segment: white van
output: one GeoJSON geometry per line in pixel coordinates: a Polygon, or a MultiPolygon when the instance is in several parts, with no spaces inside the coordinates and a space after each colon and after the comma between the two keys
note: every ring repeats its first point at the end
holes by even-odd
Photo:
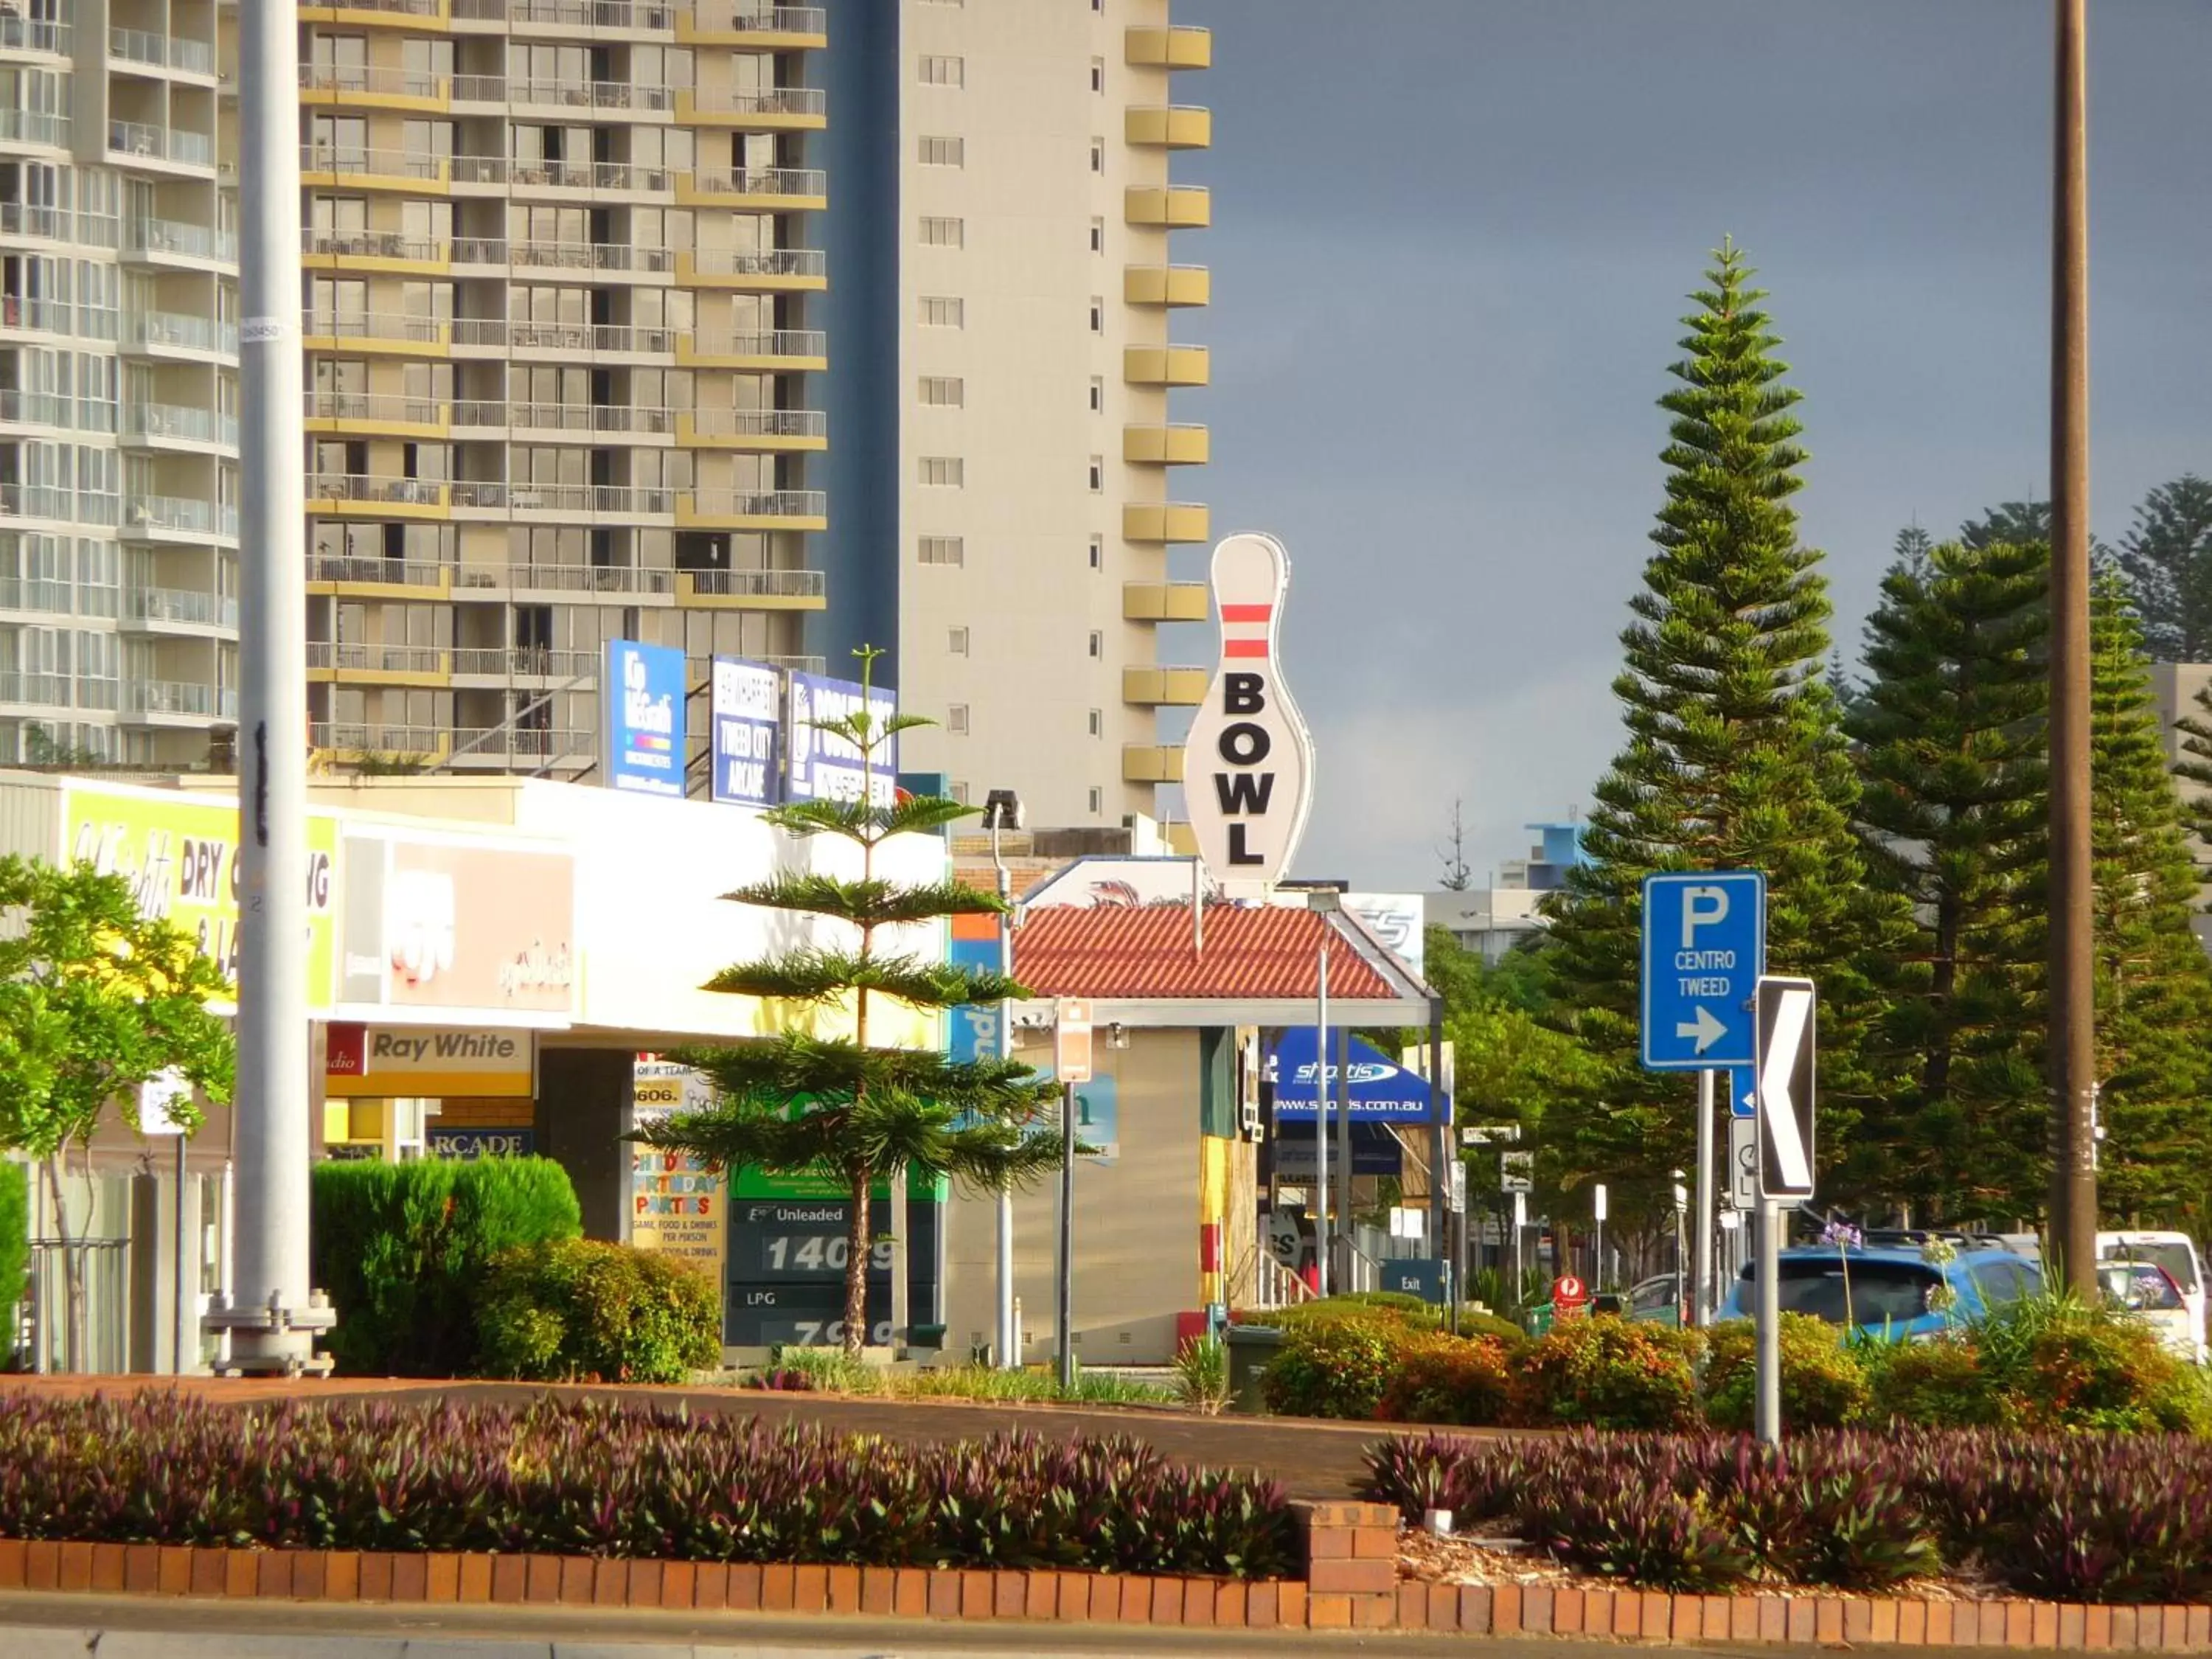
{"type": "Polygon", "coordinates": [[[2149,1261],[2165,1270],[2179,1288],[2187,1309],[2197,1364],[2207,1361],[2207,1300],[2203,1273],[2197,1247],[2188,1235],[2176,1231],[2100,1231],[2096,1237],[2100,1260],[2149,1261]]]}

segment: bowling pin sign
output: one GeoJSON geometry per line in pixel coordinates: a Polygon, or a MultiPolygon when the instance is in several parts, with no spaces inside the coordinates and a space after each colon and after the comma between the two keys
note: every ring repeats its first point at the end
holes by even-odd
{"type": "Polygon", "coordinates": [[[1246,533],[1226,538],[1213,550],[1210,580],[1221,635],[1219,665],[1185,740],[1185,804],[1201,862],[1230,897],[1262,897],[1286,872],[1304,830],[1311,803],[1314,762],[1310,735],[1280,678],[1278,632],[1289,573],[1288,556],[1273,537],[1246,533]]]}

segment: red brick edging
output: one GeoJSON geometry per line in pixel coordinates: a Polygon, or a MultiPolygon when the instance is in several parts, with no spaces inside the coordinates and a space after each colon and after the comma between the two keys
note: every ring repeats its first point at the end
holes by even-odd
{"type": "Polygon", "coordinates": [[[1079,1572],[740,1565],[553,1556],[246,1550],[0,1539],[0,1589],[423,1604],[532,1604],[686,1610],[1133,1623],[1245,1628],[1401,1628],[1494,1636],[1601,1636],[1649,1641],[1713,1641],[2168,1651],[2212,1649],[2212,1607],[2084,1607],[2022,1601],[1965,1601],[1778,1595],[1707,1595],[1398,1581],[1396,1512],[1384,1505],[1297,1504],[1308,1559],[1305,1579],[1254,1581],[1106,1575],[1079,1572]]]}

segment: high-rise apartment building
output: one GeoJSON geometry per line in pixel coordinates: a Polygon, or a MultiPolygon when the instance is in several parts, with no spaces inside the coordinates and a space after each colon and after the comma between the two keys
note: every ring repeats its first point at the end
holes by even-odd
{"type": "MultiPolygon", "coordinates": [[[[361,0],[300,9],[310,705],[314,744],[337,765],[371,758],[587,777],[598,757],[602,647],[620,636],[682,647],[702,684],[714,653],[847,673],[854,645],[880,644],[905,706],[944,724],[908,739],[902,762],[974,790],[1015,786],[1041,821],[1079,823],[1145,809],[1180,757],[1156,742],[1154,710],[1200,695],[1201,677],[1155,665],[1157,623],[1204,616],[1202,592],[1168,580],[1166,548],[1206,537],[1205,510],[1172,502],[1171,468],[1206,459],[1206,431],[1169,422],[1170,388],[1205,382],[1206,353],[1171,343],[1171,307],[1206,301],[1206,272],[1171,262],[1169,233],[1207,222],[1206,194],[1170,183],[1170,152],[1208,140],[1206,112],[1173,105],[1171,76],[1207,61],[1207,35],[1168,23],[1167,0],[852,0],[823,8],[743,0],[361,0]]],[[[236,302],[231,13],[207,0],[33,0],[0,19],[0,756],[76,750],[125,762],[194,764],[235,710],[236,302]]]]}

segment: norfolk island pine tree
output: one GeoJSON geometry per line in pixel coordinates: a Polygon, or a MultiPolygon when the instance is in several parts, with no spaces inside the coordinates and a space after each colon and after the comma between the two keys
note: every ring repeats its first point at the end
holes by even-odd
{"type": "MultiPolygon", "coordinates": [[[[850,1013],[851,1037],[823,1037],[793,1028],[761,1042],[679,1054],[713,1079],[719,1097],[712,1108],[666,1118],[635,1136],[651,1146],[688,1152],[717,1171],[823,1176],[839,1182],[849,1202],[842,1348],[857,1360],[866,1339],[872,1186],[879,1176],[898,1181],[910,1170],[993,1187],[1024,1182],[1060,1163],[1060,1136],[1037,1125],[1058,1085],[1026,1066],[991,1056],[956,1062],[941,1052],[872,1046],[871,1021],[879,1005],[927,1012],[1024,998],[1024,989],[1006,975],[948,965],[890,945],[886,931],[1004,909],[1001,900],[952,879],[904,885],[878,875],[878,851],[896,836],[935,833],[978,810],[939,796],[904,796],[878,806],[866,790],[860,800],[798,800],[769,810],[767,821],[796,839],[831,835],[859,849],[859,876],[787,872],[732,890],[726,900],[817,917],[848,929],[849,947],[806,946],[729,966],[708,981],[706,989],[850,1013]]],[[[933,723],[917,715],[875,716],[865,695],[854,713],[810,723],[816,731],[852,744],[874,777],[877,757],[900,732],[933,723]]],[[[863,689],[871,686],[878,648],[858,649],[863,689]]]]}

